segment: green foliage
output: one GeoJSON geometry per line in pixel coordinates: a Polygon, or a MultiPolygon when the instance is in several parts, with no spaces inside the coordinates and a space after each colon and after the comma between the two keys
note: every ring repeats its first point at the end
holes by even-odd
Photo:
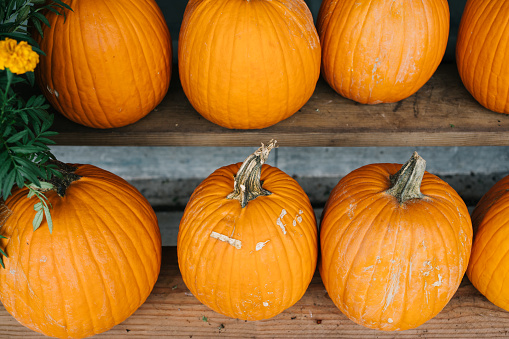
{"type": "MultiPolygon", "coordinates": [[[[49,107],[43,95],[34,95],[27,99],[21,95],[22,89],[34,85],[34,75],[32,71],[21,75],[14,74],[7,68],[0,71],[0,204],[7,199],[16,184],[20,189],[25,186],[29,188],[28,198],[36,197],[37,201],[34,206],[35,214],[33,226],[37,229],[45,216],[51,232],[52,224],[50,212],[51,207],[43,192],[53,187],[47,182],[54,176],[60,176],[55,164],[48,163],[49,159],[54,159],[48,146],[55,143],[49,138],[57,133],[50,131],[53,121],[53,115],[46,111],[49,107]]],[[[27,41],[37,53],[44,54],[32,37],[32,33],[37,31],[42,36],[42,24],[50,26],[48,21],[43,14],[45,10],[63,14],[65,9],[71,10],[68,5],[59,0],[48,1],[44,0],[0,0],[0,41],[9,38],[19,41],[27,41]]],[[[0,248],[0,254],[6,255],[0,248]]],[[[3,262],[0,256],[0,263],[3,267],[3,262]]]]}
{"type": "Polygon", "coordinates": [[[0,0],[0,41],[8,37],[20,41],[26,41],[33,46],[34,50],[40,54],[45,54],[40,50],[38,45],[29,32],[33,26],[42,36],[42,24],[49,26],[49,22],[43,14],[46,11],[51,11],[55,13],[65,15],[64,9],[72,10],[69,6],[63,2],[59,0],[48,1],[44,0],[0,0]]]}
{"type": "Polygon", "coordinates": [[[6,77],[0,77],[0,186],[1,198],[6,200],[15,184],[21,188],[28,182],[40,187],[40,180],[48,180],[54,175],[58,175],[55,164],[45,165],[48,160],[54,158],[48,146],[55,143],[48,138],[56,134],[48,130],[53,122],[53,115],[46,111],[49,107],[42,95],[32,96],[26,101],[14,92],[11,85],[13,81],[22,82],[23,77],[14,75],[7,69],[0,72],[5,73],[6,77]]]}

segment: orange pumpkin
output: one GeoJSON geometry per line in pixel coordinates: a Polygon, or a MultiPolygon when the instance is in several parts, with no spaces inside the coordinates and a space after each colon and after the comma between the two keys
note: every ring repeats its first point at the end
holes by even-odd
{"type": "Polygon", "coordinates": [[[172,51],[170,34],[162,13],[154,0],[66,0],[74,12],[66,11],[66,17],[50,12],[45,13],[51,27],[43,26],[44,38],[38,37],[39,46],[47,55],[40,58],[40,63],[36,69],[37,82],[43,93],[54,108],[72,121],[94,128],[108,128],[124,126],[135,122],[145,116],[159,104],[167,92],[170,82],[172,59],[172,51]]]}
{"type": "Polygon", "coordinates": [[[507,274],[509,267],[509,260],[507,256],[509,249],[509,176],[506,176],[494,185],[482,198],[477,205],[472,215],[473,226],[476,233],[472,249],[472,253],[467,271],[467,276],[475,287],[489,300],[496,305],[509,312],[509,281],[507,278],[507,274]]]}
{"type": "Polygon", "coordinates": [[[303,296],[315,272],[317,257],[317,232],[315,216],[307,196],[297,182],[279,169],[263,164],[273,144],[263,146],[243,163],[234,164],[220,168],[213,173],[196,188],[187,205],[180,224],[177,246],[179,267],[185,284],[198,300],[218,313],[234,318],[246,320],[259,320],[273,317],[294,304],[303,296]]]}
{"type": "Polygon", "coordinates": [[[362,167],[345,176],[332,191],[323,212],[320,235],[322,257],[319,266],[322,279],[330,297],[339,309],[352,320],[367,327],[383,330],[403,330],[417,327],[438,314],[455,293],[464,275],[470,254],[472,238],[472,227],[467,207],[455,191],[446,183],[437,177],[425,171],[425,161],[415,153],[405,165],[391,164],[373,164],[362,167]]]}
{"type": "Polygon", "coordinates": [[[465,87],[480,104],[492,111],[509,114],[509,65],[506,60],[509,53],[509,28],[509,2],[502,0],[468,0],[461,18],[456,47],[456,58],[458,70],[465,87]]]}
{"type": "Polygon", "coordinates": [[[364,104],[390,103],[402,100],[413,94],[423,86],[433,74],[442,60],[447,44],[449,28],[449,9],[447,0],[425,0],[421,1],[387,0],[374,1],[368,0],[324,0],[321,5],[317,23],[322,49],[322,73],[325,79],[334,90],[345,97],[364,104]]]}
{"type": "Polygon", "coordinates": [[[233,0],[207,1],[201,0],[190,0],[186,8],[180,32],[178,53],[180,78],[184,92],[192,105],[202,116],[216,124],[233,129],[258,129],[270,126],[293,115],[306,103],[313,93],[320,73],[320,44],[310,11],[303,0],[259,1],[233,0]]]}
{"type": "Polygon", "coordinates": [[[4,210],[10,209],[11,214],[0,229],[0,233],[9,239],[2,239],[0,246],[6,250],[5,269],[0,269],[0,299],[7,311],[23,325],[48,336],[64,338],[71,337],[82,338],[106,331],[127,318],[147,299],[158,277],[161,260],[161,239],[155,213],[145,198],[132,186],[116,175],[91,165],[64,165],[65,180],[56,184],[59,194],[52,190],[45,193],[52,206],[53,231],[51,235],[45,220],[39,229],[33,232],[34,206],[36,199],[27,199],[28,188],[17,190],[6,200],[4,210]]]}

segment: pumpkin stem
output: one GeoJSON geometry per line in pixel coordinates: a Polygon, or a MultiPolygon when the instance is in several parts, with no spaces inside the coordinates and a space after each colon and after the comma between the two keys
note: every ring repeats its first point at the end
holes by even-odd
{"type": "Polygon", "coordinates": [[[60,174],[60,176],[53,176],[48,182],[52,184],[54,187],[50,190],[54,190],[60,197],[64,197],[67,189],[72,182],[79,180],[82,177],[74,173],[77,168],[65,163],[55,160],[49,160],[49,163],[57,165],[57,170],[60,174]]]}
{"type": "Polygon", "coordinates": [[[391,187],[386,192],[386,193],[394,196],[400,204],[402,204],[411,199],[419,199],[424,197],[420,190],[421,184],[425,171],[426,163],[424,159],[414,152],[410,159],[406,162],[396,174],[390,176],[391,187]]]}
{"type": "Polygon", "coordinates": [[[248,204],[248,202],[260,196],[266,196],[272,194],[271,192],[262,188],[262,183],[260,179],[262,166],[267,159],[271,150],[276,147],[276,141],[272,139],[266,147],[262,142],[262,146],[247,158],[243,163],[235,177],[234,186],[234,191],[229,194],[226,198],[229,199],[234,199],[238,200],[243,208],[248,204]]]}

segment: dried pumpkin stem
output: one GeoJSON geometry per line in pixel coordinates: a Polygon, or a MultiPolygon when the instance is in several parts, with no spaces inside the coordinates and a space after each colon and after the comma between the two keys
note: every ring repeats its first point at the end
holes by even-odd
{"type": "Polygon", "coordinates": [[[52,190],[56,191],[56,192],[60,197],[64,197],[67,189],[72,182],[79,180],[82,177],[74,173],[77,168],[65,163],[55,160],[51,160],[48,162],[57,165],[57,170],[61,175],[61,177],[53,176],[48,182],[52,184],[53,186],[52,190]]]}
{"type": "Polygon", "coordinates": [[[400,204],[402,204],[411,199],[419,199],[424,197],[420,190],[421,184],[425,171],[426,163],[424,159],[414,152],[410,159],[404,164],[398,172],[390,177],[391,187],[386,192],[386,193],[394,196],[400,204]]]}
{"type": "Polygon", "coordinates": [[[238,200],[241,204],[242,208],[246,206],[248,202],[260,196],[266,196],[272,194],[270,191],[266,190],[262,187],[261,176],[261,169],[268,157],[271,150],[276,147],[276,141],[272,139],[266,147],[262,142],[262,146],[245,160],[235,177],[234,186],[234,191],[225,198],[238,200]]]}

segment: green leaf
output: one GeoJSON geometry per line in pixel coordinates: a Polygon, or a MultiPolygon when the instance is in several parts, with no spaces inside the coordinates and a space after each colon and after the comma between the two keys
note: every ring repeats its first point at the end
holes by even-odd
{"type": "Polygon", "coordinates": [[[43,31],[39,20],[35,19],[32,19],[32,22],[37,31],[40,35],[42,37],[44,37],[43,31]]]}
{"type": "Polygon", "coordinates": [[[42,148],[37,146],[32,146],[26,145],[24,146],[16,146],[10,147],[11,151],[12,151],[19,154],[29,154],[42,151],[44,151],[46,150],[42,148]]]}
{"type": "Polygon", "coordinates": [[[65,3],[59,0],[53,0],[52,2],[61,6],[62,7],[71,11],[73,11],[71,7],[65,3]]]}
{"type": "Polygon", "coordinates": [[[7,199],[11,192],[12,188],[14,184],[15,176],[16,171],[11,171],[7,176],[2,187],[2,195],[4,200],[8,200],[7,199]]]}
{"type": "Polygon", "coordinates": [[[0,162],[0,178],[4,178],[9,170],[10,170],[12,163],[10,160],[11,159],[9,159],[2,162],[0,162]]]}
{"type": "Polygon", "coordinates": [[[3,138],[7,138],[10,134],[13,129],[10,125],[6,127],[3,134],[3,138]]]}
{"type": "Polygon", "coordinates": [[[44,23],[45,25],[50,26],[50,24],[46,17],[40,13],[39,13],[36,11],[31,14],[31,15],[35,17],[44,23]]]}
{"type": "Polygon", "coordinates": [[[16,20],[21,23],[27,19],[30,13],[30,10],[31,6],[27,5],[25,5],[20,9],[18,14],[16,20]]]}
{"type": "Polygon", "coordinates": [[[48,226],[50,233],[52,233],[53,226],[52,221],[51,215],[48,207],[45,205],[43,208],[45,215],[48,226]]]}
{"type": "Polygon", "coordinates": [[[36,214],[33,220],[33,231],[36,231],[40,226],[43,220],[44,213],[43,210],[39,210],[36,214]]]}
{"type": "Polygon", "coordinates": [[[43,209],[43,205],[41,201],[40,201],[34,205],[34,209],[35,211],[39,211],[43,209]]]}
{"type": "Polygon", "coordinates": [[[27,196],[28,199],[31,199],[35,194],[36,196],[36,192],[33,190],[29,190],[29,192],[27,196]]]}
{"type": "Polygon", "coordinates": [[[29,82],[30,86],[32,86],[33,87],[35,83],[35,76],[33,71],[31,72],[26,72],[25,74],[29,82]]]}
{"type": "Polygon", "coordinates": [[[39,184],[40,185],[30,184],[29,187],[31,189],[36,189],[49,190],[54,188],[54,185],[48,182],[41,181],[39,184]]]}
{"type": "Polygon", "coordinates": [[[20,172],[16,172],[16,179],[15,181],[17,186],[20,188],[24,186],[24,181],[25,181],[23,177],[20,172]]]}
{"type": "Polygon", "coordinates": [[[19,140],[28,133],[28,130],[23,130],[15,134],[8,139],[7,139],[6,143],[13,143],[19,140]]]}

